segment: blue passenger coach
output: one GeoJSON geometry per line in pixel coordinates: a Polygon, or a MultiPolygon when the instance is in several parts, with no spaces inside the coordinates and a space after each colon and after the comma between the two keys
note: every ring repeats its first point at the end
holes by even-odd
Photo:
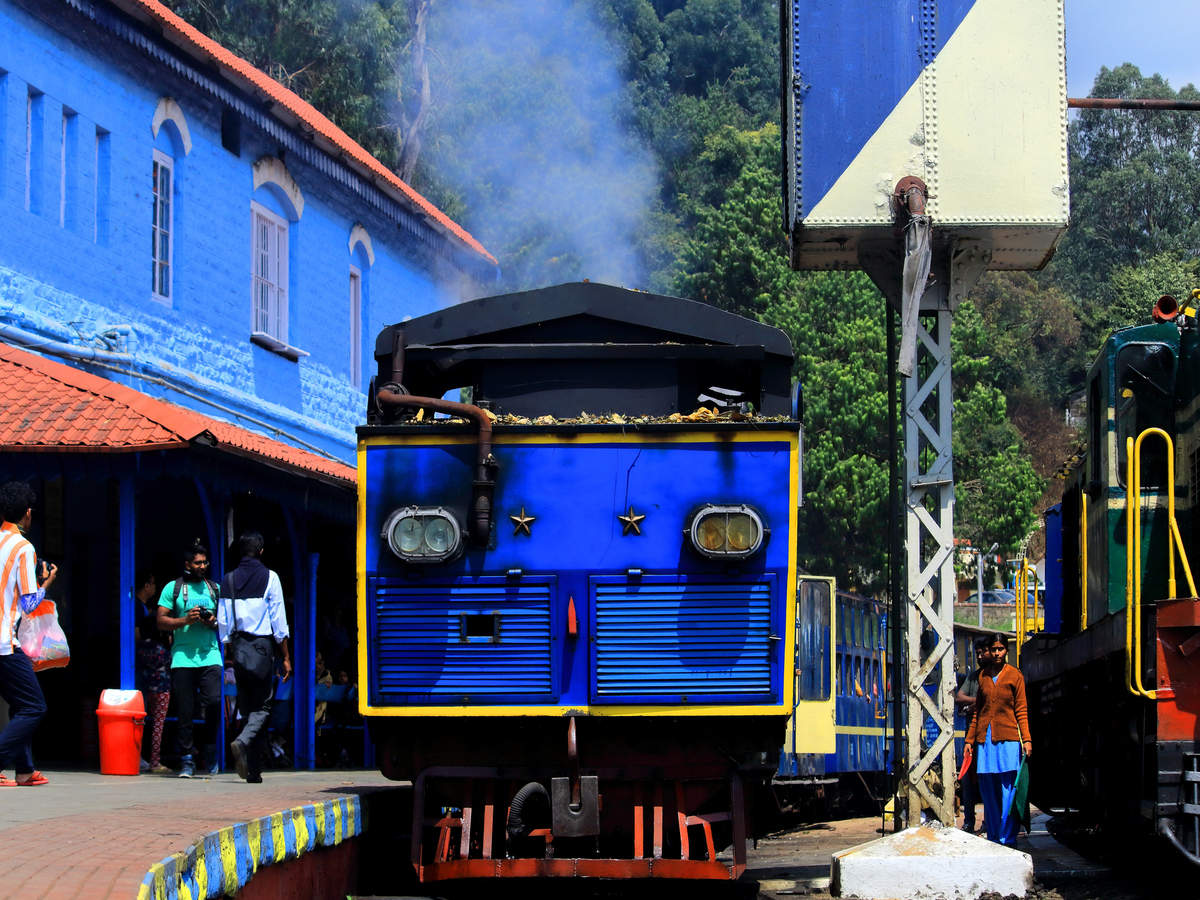
{"type": "Polygon", "coordinates": [[[367,674],[361,709],[371,723],[384,773],[416,783],[411,854],[420,879],[560,875],[728,878],[743,867],[745,840],[753,831],[752,793],[768,781],[794,700],[795,518],[800,489],[800,430],[791,408],[791,346],[780,331],[689,301],[585,283],[473,301],[384,330],[377,344],[378,371],[368,425],[359,431],[360,670],[367,674]],[[732,842],[733,864],[717,862],[717,851],[732,842]]]}
{"type": "Polygon", "coordinates": [[[887,688],[886,606],[877,600],[835,588],[830,578],[801,577],[797,615],[797,703],[779,759],[775,786],[787,806],[819,798],[842,805],[865,788],[872,797],[883,794],[890,765],[891,725],[887,688]]]}

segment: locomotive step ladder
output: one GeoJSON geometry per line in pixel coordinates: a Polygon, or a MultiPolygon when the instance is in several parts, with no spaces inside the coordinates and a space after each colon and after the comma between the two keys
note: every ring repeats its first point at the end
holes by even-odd
{"type": "Polygon", "coordinates": [[[1177,813],[1174,818],[1175,828],[1171,825],[1172,817],[1166,816],[1159,819],[1159,830],[1175,848],[1188,857],[1195,863],[1200,864],[1200,753],[1183,753],[1180,775],[1180,800],[1177,813]]]}

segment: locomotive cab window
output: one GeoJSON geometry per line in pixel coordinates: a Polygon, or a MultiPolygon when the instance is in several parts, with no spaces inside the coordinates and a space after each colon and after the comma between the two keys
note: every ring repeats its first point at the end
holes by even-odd
{"type": "Polygon", "coordinates": [[[796,662],[797,700],[827,700],[830,696],[830,661],[833,593],[829,581],[801,579],[797,598],[796,641],[796,662]]]}
{"type": "MultiPolygon", "coordinates": [[[[1176,360],[1171,348],[1162,343],[1128,344],[1118,352],[1116,362],[1115,405],[1117,429],[1118,482],[1125,485],[1127,466],[1126,438],[1136,438],[1148,428],[1161,428],[1169,434],[1173,433],[1176,360]]],[[[1145,488],[1165,486],[1167,472],[1166,447],[1162,441],[1150,439],[1143,443],[1141,454],[1141,483],[1145,488]]]]}

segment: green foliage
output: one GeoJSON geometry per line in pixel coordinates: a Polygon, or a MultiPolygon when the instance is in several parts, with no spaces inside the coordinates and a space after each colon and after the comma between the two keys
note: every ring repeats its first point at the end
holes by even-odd
{"type": "Polygon", "coordinates": [[[954,412],[953,448],[955,472],[955,529],[958,534],[969,537],[976,546],[986,547],[995,541],[1005,550],[1015,550],[1035,523],[1034,508],[1044,489],[1044,483],[1037,475],[1028,456],[1022,452],[1020,435],[1008,419],[1004,394],[996,388],[977,382],[956,397],[954,412]]]}
{"type": "Polygon", "coordinates": [[[1097,310],[1095,332],[1102,334],[1110,330],[1150,320],[1152,306],[1163,293],[1173,295],[1181,307],[1188,305],[1191,291],[1200,287],[1200,261],[1193,255],[1187,255],[1176,252],[1162,252],[1137,265],[1125,265],[1113,268],[1108,285],[1112,303],[1107,309],[1097,310]]]}
{"type": "Polygon", "coordinates": [[[396,92],[396,60],[407,38],[408,28],[405,4],[396,0],[165,0],[174,11],[214,39],[299,94],[385,163],[394,166],[399,152],[394,130],[390,124],[390,111],[396,92]]]}
{"type": "Polygon", "coordinates": [[[986,274],[955,314],[953,329],[955,382],[985,380],[1003,391],[1055,403],[1081,384],[1091,350],[1080,345],[1081,319],[1080,309],[1057,284],[1041,284],[1033,274],[1021,272],[995,272],[986,274]],[[970,359],[987,358],[982,364],[973,365],[970,359]]]}
{"type": "MultiPolygon", "coordinates": [[[[1089,349],[1096,347],[1108,329],[1140,321],[1158,293],[1137,305],[1136,318],[1121,320],[1116,302],[1109,276],[1118,268],[1143,265],[1160,253],[1192,254],[1200,247],[1200,165],[1196,165],[1200,141],[1200,118],[1194,112],[1082,110],[1069,129],[1072,207],[1072,225],[1063,240],[1054,264],[1053,279],[1089,309],[1086,343],[1089,349]]],[[[1136,66],[1126,64],[1113,69],[1101,68],[1091,95],[1100,97],[1200,99],[1200,92],[1190,84],[1176,92],[1158,75],[1144,77],[1136,66]]]]}

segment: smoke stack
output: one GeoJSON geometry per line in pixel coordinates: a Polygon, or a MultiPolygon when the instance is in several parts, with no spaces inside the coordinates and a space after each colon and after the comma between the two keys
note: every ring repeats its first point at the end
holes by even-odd
{"type": "Polygon", "coordinates": [[[1153,319],[1157,322],[1172,322],[1179,314],[1179,307],[1174,297],[1168,294],[1163,294],[1155,304],[1152,313],[1153,319]]]}

